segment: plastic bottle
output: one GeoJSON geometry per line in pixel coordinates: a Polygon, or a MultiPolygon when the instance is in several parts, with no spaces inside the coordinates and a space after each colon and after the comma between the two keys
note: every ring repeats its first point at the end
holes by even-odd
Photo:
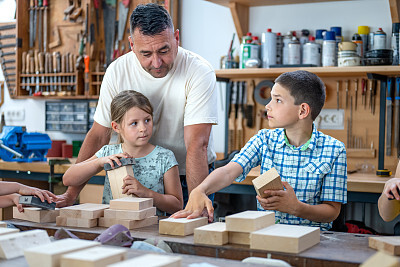
{"type": "Polygon", "coordinates": [[[275,65],[277,62],[277,36],[270,28],[266,30],[268,31],[262,33],[261,44],[261,53],[262,67],[264,68],[268,68],[272,65],[275,65]]]}
{"type": "Polygon", "coordinates": [[[393,23],[392,26],[392,30],[391,47],[392,51],[393,49],[393,54],[392,65],[399,65],[400,60],[399,59],[399,42],[400,40],[399,35],[400,27],[400,23],[393,23]]]}
{"type": "Polygon", "coordinates": [[[302,63],[305,64],[312,64],[316,66],[321,66],[321,45],[315,42],[315,37],[311,36],[309,38],[309,42],[306,43],[303,47],[303,59],[302,63]]]}
{"type": "Polygon", "coordinates": [[[357,50],[356,48],[357,54],[361,57],[363,57],[363,41],[361,37],[358,33],[355,33],[352,37],[352,42],[356,44],[357,46],[357,50]]]}
{"type": "Polygon", "coordinates": [[[297,64],[301,64],[301,48],[300,43],[296,36],[293,36],[291,40],[288,44],[288,64],[292,64],[290,65],[297,64]]]}
{"type": "Polygon", "coordinates": [[[333,31],[326,31],[324,38],[322,50],[322,66],[324,67],[331,66],[335,66],[337,61],[336,50],[336,39],[335,32],[333,31]]]}
{"type": "Polygon", "coordinates": [[[383,28],[379,28],[374,34],[374,39],[373,48],[374,50],[381,49],[386,49],[386,33],[381,29],[383,28]]]}
{"type": "Polygon", "coordinates": [[[326,30],[324,29],[318,29],[316,30],[315,43],[316,43],[320,44],[322,47],[323,42],[323,38],[325,34],[326,30]]]}
{"type": "Polygon", "coordinates": [[[365,54],[368,50],[368,43],[369,27],[367,26],[358,26],[358,33],[362,39],[363,43],[363,53],[365,54]]]}

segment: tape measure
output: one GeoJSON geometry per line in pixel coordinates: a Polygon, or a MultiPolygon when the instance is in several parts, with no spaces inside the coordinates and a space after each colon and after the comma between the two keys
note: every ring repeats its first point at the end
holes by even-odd
{"type": "Polygon", "coordinates": [[[271,100],[270,93],[274,84],[274,82],[269,80],[264,80],[257,84],[257,85],[254,91],[254,98],[257,102],[258,103],[264,106],[268,104],[271,100]],[[268,93],[267,92],[269,89],[269,97],[267,97],[268,93]]]}
{"type": "Polygon", "coordinates": [[[386,169],[381,169],[383,170],[378,170],[376,171],[376,175],[380,177],[388,177],[392,175],[392,172],[391,171],[386,169]]]}

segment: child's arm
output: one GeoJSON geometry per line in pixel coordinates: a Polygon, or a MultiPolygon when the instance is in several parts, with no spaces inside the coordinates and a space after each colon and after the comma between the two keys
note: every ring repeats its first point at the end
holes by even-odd
{"type": "MultiPolygon", "coordinates": [[[[382,193],[378,201],[378,207],[379,213],[383,220],[388,222],[393,220],[395,218],[400,214],[400,198],[399,194],[400,184],[400,178],[392,178],[386,182],[382,193]]],[[[397,171],[396,174],[397,176],[397,171]]]]}
{"type": "Polygon", "coordinates": [[[50,204],[54,200],[58,197],[49,191],[37,188],[24,185],[20,183],[14,182],[12,182],[0,181],[0,196],[9,195],[15,193],[17,193],[21,195],[34,195],[40,198],[42,202],[46,199],[50,204]]]}
{"type": "Polygon", "coordinates": [[[212,222],[214,213],[213,215],[214,210],[211,202],[207,195],[214,193],[230,185],[243,171],[242,167],[238,163],[234,162],[231,162],[226,165],[215,170],[209,174],[203,182],[190,193],[189,199],[187,204],[184,210],[175,213],[171,216],[175,218],[180,218],[187,217],[188,219],[195,218],[202,216],[207,216],[208,212],[209,221],[212,222]]]}
{"type": "Polygon", "coordinates": [[[16,205],[19,211],[19,212],[23,212],[24,210],[21,204],[19,204],[19,199],[20,195],[15,193],[8,195],[0,196],[0,208],[4,208],[16,205]]]}
{"type": "Polygon", "coordinates": [[[153,198],[153,202],[156,207],[161,210],[171,214],[183,208],[183,202],[182,189],[180,183],[179,173],[178,166],[174,166],[167,171],[164,175],[164,194],[158,193],[142,185],[136,178],[130,176],[124,177],[124,184],[122,193],[127,194],[133,194],[139,197],[146,198],[153,198]]]}
{"type": "Polygon", "coordinates": [[[126,153],[117,154],[105,157],[101,157],[99,158],[95,155],[88,159],[82,162],[72,165],[65,173],[63,177],[63,184],[66,186],[78,186],[83,184],[103,169],[105,163],[109,163],[114,168],[113,160],[119,165],[121,165],[119,158],[127,158],[132,156],[126,153]]]}
{"type": "Polygon", "coordinates": [[[282,212],[288,213],[297,217],[313,221],[320,222],[331,222],[336,219],[340,212],[341,207],[341,203],[337,202],[325,201],[320,204],[314,205],[307,204],[302,202],[298,200],[292,187],[286,182],[282,182],[286,190],[267,190],[264,192],[268,195],[264,198],[257,196],[257,198],[261,205],[265,210],[276,210],[282,212]]]}

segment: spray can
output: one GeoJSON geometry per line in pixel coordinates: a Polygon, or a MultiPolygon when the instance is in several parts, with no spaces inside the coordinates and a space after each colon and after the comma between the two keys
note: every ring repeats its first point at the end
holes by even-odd
{"type": "Polygon", "coordinates": [[[340,27],[331,27],[331,31],[334,31],[335,32],[336,44],[336,53],[335,66],[339,65],[338,64],[337,60],[338,56],[338,44],[342,42],[343,41],[342,36],[342,32],[341,34],[342,28],[340,27]]]}
{"type": "Polygon", "coordinates": [[[315,43],[317,43],[321,45],[321,48],[323,43],[323,38],[325,34],[326,30],[324,29],[318,29],[316,30],[315,43]]]}
{"type": "Polygon", "coordinates": [[[379,28],[374,34],[374,42],[373,47],[375,50],[378,49],[386,49],[386,33],[381,29],[383,28],[379,28]]]}
{"type": "Polygon", "coordinates": [[[374,32],[370,32],[368,35],[368,51],[373,50],[374,48],[374,32]]]}
{"type": "Polygon", "coordinates": [[[277,47],[276,56],[276,64],[282,64],[283,60],[283,37],[279,31],[276,35],[276,49],[277,47]]]}
{"type": "Polygon", "coordinates": [[[392,33],[391,46],[392,51],[393,49],[393,54],[392,65],[399,65],[399,37],[400,23],[393,23],[392,26],[392,33]]]}
{"type": "Polygon", "coordinates": [[[262,33],[261,42],[261,51],[262,67],[264,68],[268,68],[272,65],[275,65],[277,60],[277,37],[275,33],[273,33],[271,29],[267,29],[267,32],[262,33]]]}
{"type": "Polygon", "coordinates": [[[362,39],[363,43],[363,54],[365,54],[368,50],[368,43],[369,27],[367,26],[358,26],[358,33],[362,39]]]}
{"type": "Polygon", "coordinates": [[[252,54],[252,43],[251,45],[252,40],[251,36],[252,36],[250,32],[248,32],[242,39],[242,43],[240,47],[240,63],[239,65],[240,69],[244,69],[245,67],[245,62],[249,59],[251,58],[252,54]]]}
{"type": "Polygon", "coordinates": [[[303,59],[302,63],[305,64],[312,64],[316,66],[321,66],[321,45],[315,42],[315,37],[311,36],[309,38],[309,42],[305,43],[303,47],[303,59]]]}
{"type": "Polygon", "coordinates": [[[309,30],[305,29],[304,29],[302,30],[301,31],[301,35],[299,39],[300,44],[301,48],[301,62],[304,60],[302,60],[303,58],[303,48],[305,44],[309,41],[309,37],[310,33],[309,30]]]}
{"type": "Polygon", "coordinates": [[[298,37],[293,36],[291,41],[289,42],[288,47],[288,64],[300,64],[301,62],[301,46],[299,40],[296,38],[298,37]]]}
{"type": "Polygon", "coordinates": [[[357,54],[361,57],[363,57],[363,42],[361,36],[357,33],[355,33],[352,37],[352,42],[356,44],[357,46],[356,50],[357,54]]]}
{"type": "Polygon", "coordinates": [[[336,39],[335,32],[333,31],[326,31],[324,38],[322,50],[322,66],[324,67],[331,66],[335,66],[336,61],[336,39]]]}
{"type": "Polygon", "coordinates": [[[283,38],[283,61],[282,61],[284,65],[287,64],[289,64],[289,60],[288,55],[289,57],[288,50],[288,46],[291,41],[292,35],[291,31],[290,33],[289,31],[283,38]]]}

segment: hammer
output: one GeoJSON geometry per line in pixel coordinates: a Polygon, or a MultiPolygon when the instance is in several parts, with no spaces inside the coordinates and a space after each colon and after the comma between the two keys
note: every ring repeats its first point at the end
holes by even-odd
{"type": "Polygon", "coordinates": [[[115,161],[113,161],[114,167],[113,169],[109,163],[104,164],[104,169],[107,173],[113,197],[113,199],[117,199],[119,198],[126,197],[129,195],[123,194],[122,195],[123,178],[124,178],[129,175],[129,176],[134,177],[133,169],[132,166],[136,163],[134,158],[120,158],[121,166],[117,165],[115,161]]]}

